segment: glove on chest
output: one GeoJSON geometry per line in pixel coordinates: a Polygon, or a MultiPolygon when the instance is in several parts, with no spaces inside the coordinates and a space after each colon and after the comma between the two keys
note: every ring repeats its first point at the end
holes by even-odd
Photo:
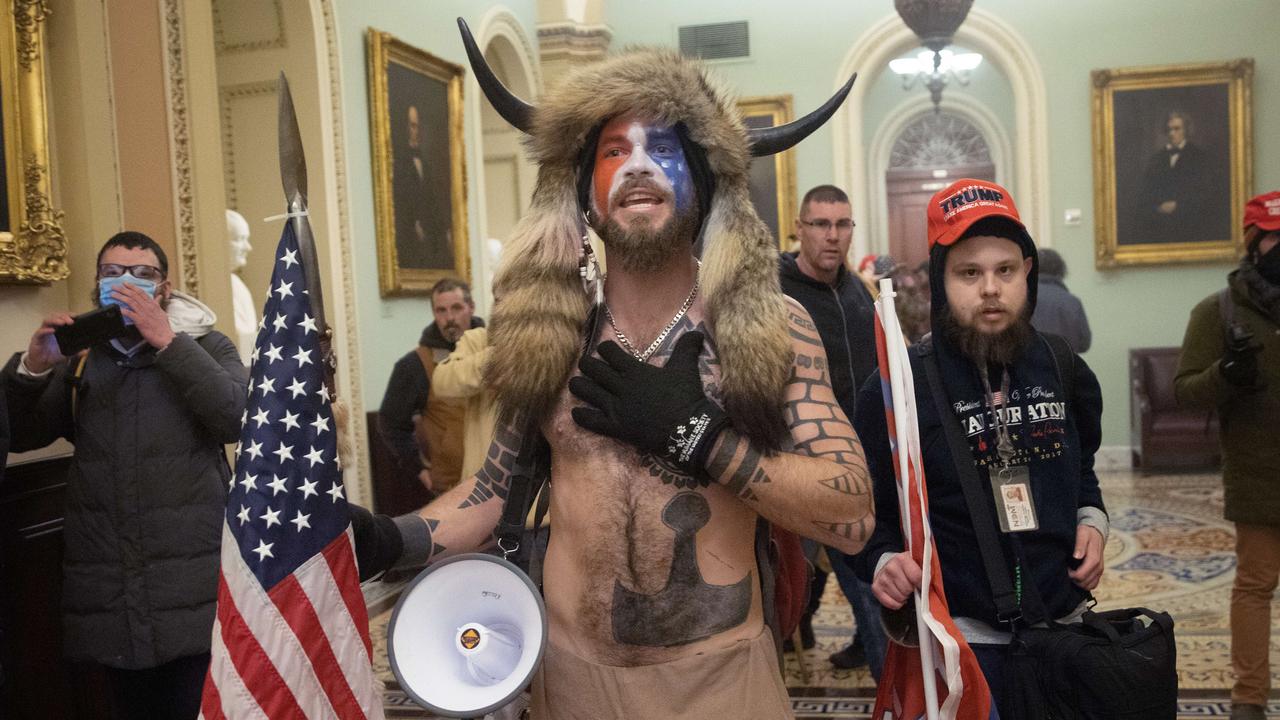
{"type": "Polygon", "coordinates": [[[579,426],[596,433],[617,439],[666,459],[691,476],[705,476],[706,459],[718,435],[728,423],[728,416],[705,395],[699,367],[699,357],[704,338],[702,333],[694,331],[679,337],[665,366],[657,367],[638,360],[610,340],[598,345],[599,358],[584,356],[578,364],[583,375],[570,379],[569,390],[588,405],[572,409],[572,417],[579,426]]]}

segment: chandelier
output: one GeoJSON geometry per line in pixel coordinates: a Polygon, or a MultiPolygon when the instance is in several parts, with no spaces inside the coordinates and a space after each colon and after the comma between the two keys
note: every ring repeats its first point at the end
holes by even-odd
{"type": "Polygon", "coordinates": [[[983,60],[979,53],[956,53],[947,49],[956,31],[963,22],[974,0],[895,0],[895,8],[906,25],[913,31],[927,49],[914,57],[900,58],[890,62],[890,69],[903,78],[903,89],[909,89],[918,84],[928,88],[936,113],[939,109],[943,90],[952,81],[963,86],[968,84],[971,73],[983,60]]]}

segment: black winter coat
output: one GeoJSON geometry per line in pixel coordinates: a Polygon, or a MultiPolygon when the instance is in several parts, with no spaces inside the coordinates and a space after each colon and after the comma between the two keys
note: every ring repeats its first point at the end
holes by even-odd
{"type": "Polygon", "coordinates": [[[70,658],[125,669],[144,669],[209,650],[215,606],[224,505],[231,474],[223,445],[237,441],[247,396],[247,372],[233,343],[221,333],[210,332],[196,340],[181,332],[159,355],[149,348],[130,358],[105,345],[90,350],[72,409],[72,363],[64,362],[42,379],[18,375],[19,354],[12,358],[2,373],[13,417],[22,419],[13,429],[13,451],[36,449],[63,437],[74,443],[75,450],[67,480],[63,598],[64,652],[70,658]]]}
{"type": "MultiPolygon", "coordinates": [[[[1074,383],[1063,413],[1046,410],[1044,399],[1061,401],[1061,385],[1050,347],[1037,336],[1017,364],[1023,383],[1014,384],[1009,403],[1023,419],[1013,431],[1025,439],[1018,444],[1037,448],[1014,463],[1030,465],[1030,487],[1040,529],[1018,534],[1025,562],[1023,579],[1033,579],[1048,611],[1057,619],[1066,615],[1081,603],[1086,594],[1067,577],[1075,542],[1078,509],[1089,506],[1105,511],[1093,463],[1101,438],[1102,391],[1094,374],[1081,357],[1076,356],[1074,383]]],[[[968,433],[974,457],[963,458],[962,462],[977,462],[979,477],[990,498],[987,463],[995,456],[994,443],[985,441],[990,437],[989,412],[973,403],[963,404],[964,413],[941,417],[935,405],[923,363],[933,361],[921,355],[922,344],[908,348],[913,376],[922,456],[925,471],[930,519],[951,614],[997,625],[995,603],[978,549],[977,540],[942,422],[987,426],[981,433],[968,433]],[[973,450],[974,442],[985,450],[973,450]]],[[[863,385],[853,424],[866,452],[868,468],[873,480],[876,515],[875,530],[854,566],[861,578],[870,583],[882,554],[904,550],[895,479],[883,405],[881,382],[878,374],[863,385]]],[[[956,391],[978,384],[973,365],[944,352],[942,381],[950,400],[967,399],[956,391]]],[[[1002,538],[1005,556],[1010,559],[1011,581],[1013,550],[1002,538]]]]}

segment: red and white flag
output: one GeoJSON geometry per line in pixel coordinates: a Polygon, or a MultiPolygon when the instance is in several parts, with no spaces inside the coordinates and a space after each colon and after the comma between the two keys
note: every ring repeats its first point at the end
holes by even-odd
{"type": "Polygon", "coordinates": [[[250,392],[225,513],[216,618],[213,629],[211,659],[201,704],[201,719],[303,719],[382,720],[381,685],[373,675],[367,611],[360,589],[347,505],[337,453],[333,415],[324,375],[316,325],[308,295],[294,224],[289,222],[280,241],[271,289],[253,354],[250,392]]]}
{"type": "Polygon", "coordinates": [[[974,654],[952,620],[943,590],[942,575],[929,522],[927,489],[921,453],[913,377],[905,341],[895,312],[891,281],[883,279],[876,307],[876,341],[885,412],[897,483],[900,516],[905,548],[922,570],[923,590],[916,590],[914,601],[920,646],[910,647],[890,641],[872,718],[876,720],[985,720],[998,717],[988,687],[974,654]]]}

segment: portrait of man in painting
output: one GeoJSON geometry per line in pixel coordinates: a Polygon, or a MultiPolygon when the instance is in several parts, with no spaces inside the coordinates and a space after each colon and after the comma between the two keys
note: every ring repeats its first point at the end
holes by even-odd
{"type": "Polygon", "coordinates": [[[416,270],[453,270],[455,263],[452,229],[452,208],[448,95],[448,83],[422,74],[413,69],[392,61],[387,64],[387,82],[389,133],[392,156],[392,179],[396,258],[401,268],[416,270]]]}
{"type": "Polygon", "coordinates": [[[1158,243],[1173,244],[1228,240],[1232,235],[1232,197],[1230,179],[1230,124],[1227,83],[1118,91],[1114,93],[1117,245],[1158,243]]]}

